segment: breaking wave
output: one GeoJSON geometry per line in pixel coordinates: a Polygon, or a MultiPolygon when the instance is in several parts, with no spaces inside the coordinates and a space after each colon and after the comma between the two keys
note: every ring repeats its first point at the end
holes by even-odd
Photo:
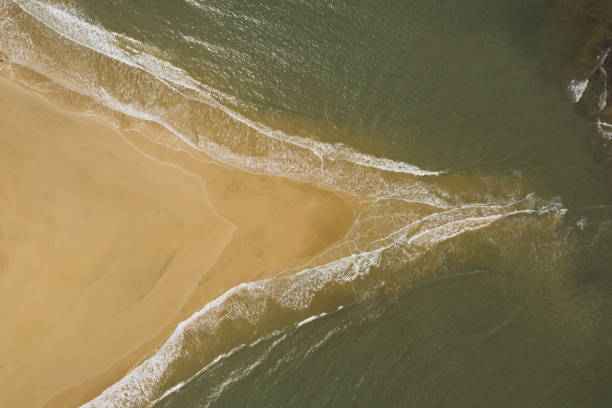
{"type": "MultiPolygon", "coordinates": [[[[341,246],[350,254],[330,262],[303,269],[296,273],[275,278],[242,284],[230,290],[181,323],[170,337],[155,354],[85,406],[90,407],[142,407],[159,398],[168,390],[190,378],[218,356],[242,344],[251,342],[266,333],[292,322],[309,321],[304,317],[316,315],[365,298],[378,291],[401,287],[427,278],[434,269],[427,258],[433,250],[451,242],[454,237],[487,228],[494,229],[497,221],[514,218],[516,234],[520,236],[522,222],[533,223],[538,216],[557,220],[559,212],[549,209],[521,209],[522,205],[518,203],[504,207],[482,206],[454,209],[425,216],[387,236],[371,241],[369,251],[351,252],[357,245],[352,239],[358,235],[356,230],[341,246]]],[[[493,240],[495,233],[489,231],[493,240]]]]}

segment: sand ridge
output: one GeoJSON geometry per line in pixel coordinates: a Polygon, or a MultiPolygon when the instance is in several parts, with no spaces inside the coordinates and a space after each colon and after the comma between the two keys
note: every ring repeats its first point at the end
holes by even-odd
{"type": "Polygon", "coordinates": [[[245,173],[199,157],[200,153],[173,151],[154,143],[136,131],[121,132],[94,118],[61,110],[42,97],[0,77],[0,334],[0,381],[7,386],[0,396],[1,406],[73,406],[93,398],[162,342],[178,323],[216,297],[241,282],[272,276],[291,263],[310,257],[341,238],[353,222],[355,208],[348,198],[305,183],[245,173]]]}

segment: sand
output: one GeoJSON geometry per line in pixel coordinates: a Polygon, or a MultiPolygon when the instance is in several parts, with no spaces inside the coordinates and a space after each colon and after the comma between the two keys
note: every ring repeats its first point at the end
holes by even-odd
{"type": "Polygon", "coordinates": [[[95,397],[161,344],[178,323],[227,290],[240,283],[270,277],[305,260],[342,238],[353,222],[357,206],[350,198],[315,186],[280,178],[249,174],[212,161],[199,152],[172,150],[152,142],[138,131],[120,131],[92,117],[60,109],[40,95],[0,77],[0,385],[0,407],[76,406],[95,397]]]}

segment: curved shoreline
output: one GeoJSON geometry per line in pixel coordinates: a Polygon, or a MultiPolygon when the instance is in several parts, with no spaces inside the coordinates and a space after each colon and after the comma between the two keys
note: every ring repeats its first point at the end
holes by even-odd
{"type": "Polygon", "coordinates": [[[68,400],[82,404],[102,391],[105,387],[121,378],[127,370],[153,350],[181,321],[215,297],[239,283],[274,275],[296,259],[310,257],[344,236],[354,219],[354,210],[337,194],[308,185],[273,177],[252,175],[214,163],[196,160],[184,152],[174,152],[152,143],[135,132],[125,132],[126,144],[117,130],[87,115],[62,111],[39,95],[0,78],[2,143],[13,147],[2,150],[16,159],[3,161],[4,174],[22,180],[15,184],[4,178],[2,196],[19,197],[16,206],[3,207],[3,236],[18,247],[3,254],[4,298],[7,302],[2,332],[12,334],[3,339],[2,360],[6,362],[0,373],[10,392],[3,393],[2,404],[40,406],[59,393],[62,407],[68,400]],[[52,227],[20,240],[9,239],[17,233],[45,228],[47,223],[36,219],[52,219],[52,227]],[[18,264],[23,259],[52,259],[41,266],[18,264]],[[89,256],[88,249],[104,247],[106,256],[89,256]],[[168,213],[167,227],[161,229],[157,219],[168,213]],[[23,222],[11,226],[12,213],[19,214],[23,222]],[[85,275],[101,268],[106,273],[86,279],[85,275]],[[51,248],[35,241],[51,236],[51,248]],[[140,196],[132,205],[126,196],[140,196]],[[75,264],[67,254],[83,259],[75,264]],[[34,382],[40,385],[34,391],[27,385],[34,382]],[[90,183],[99,184],[94,193],[90,183]],[[70,389],[71,398],[61,394],[70,389]],[[32,210],[23,213],[31,201],[32,210]],[[162,275],[150,273],[161,268],[162,275]],[[251,204],[245,209],[245,199],[251,204]]]}

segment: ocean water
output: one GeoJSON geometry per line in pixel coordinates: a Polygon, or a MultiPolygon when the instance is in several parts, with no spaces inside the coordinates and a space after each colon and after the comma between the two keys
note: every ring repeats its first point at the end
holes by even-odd
{"type": "Polygon", "coordinates": [[[609,406],[612,402],[612,168],[606,114],[609,85],[606,48],[609,2],[535,0],[493,1],[306,1],[112,0],[0,0],[0,50],[8,56],[10,76],[57,96],[64,87],[82,96],[77,105],[100,115],[113,110],[166,127],[194,147],[223,162],[247,171],[309,181],[368,198],[371,203],[341,242],[314,258],[295,274],[238,286],[182,322],[160,350],[87,405],[140,407],[267,406],[609,406]],[[30,70],[42,74],[52,82],[33,81],[30,70]]]}

